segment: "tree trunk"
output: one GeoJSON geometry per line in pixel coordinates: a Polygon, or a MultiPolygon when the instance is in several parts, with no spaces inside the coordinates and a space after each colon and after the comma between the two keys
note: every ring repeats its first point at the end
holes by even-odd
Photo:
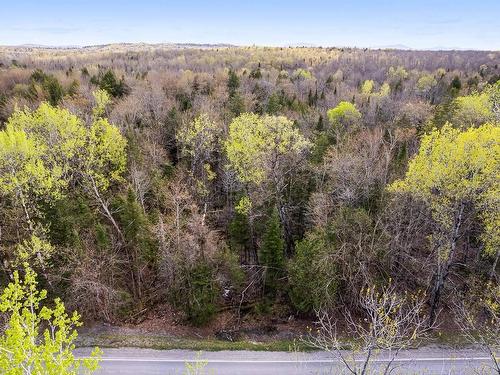
{"type": "Polygon", "coordinates": [[[283,231],[283,234],[285,242],[285,253],[289,258],[293,254],[294,250],[294,245],[292,233],[289,225],[285,207],[282,203],[279,197],[277,205],[280,220],[283,231]]]}

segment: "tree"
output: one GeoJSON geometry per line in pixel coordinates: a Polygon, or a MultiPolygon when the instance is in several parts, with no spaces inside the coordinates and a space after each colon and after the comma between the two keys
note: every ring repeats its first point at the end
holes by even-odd
{"type": "Polygon", "coordinates": [[[362,85],[361,88],[361,93],[367,96],[368,96],[373,92],[374,86],[374,81],[372,80],[365,80],[362,85]]]}
{"type": "Polygon", "coordinates": [[[238,89],[240,85],[240,80],[234,70],[230,69],[228,72],[228,77],[227,86],[230,99],[231,98],[236,95],[238,89]]]}
{"type": "Polygon", "coordinates": [[[349,102],[342,101],[334,108],[329,109],[327,112],[327,116],[333,128],[334,133],[338,141],[346,132],[356,131],[359,125],[362,115],[357,109],[355,105],[349,102]]]}
{"type": "Polygon", "coordinates": [[[41,69],[36,69],[31,76],[33,84],[41,84],[42,88],[46,93],[45,97],[48,97],[48,100],[51,105],[56,106],[60,103],[64,95],[64,90],[57,78],[52,75],[44,73],[41,69]]]}
{"type": "Polygon", "coordinates": [[[423,74],[418,80],[416,85],[418,90],[424,97],[428,99],[432,99],[432,92],[438,82],[437,81],[433,74],[423,74]]]}
{"type": "Polygon", "coordinates": [[[490,97],[486,91],[480,94],[476,93],[471,95],[459,97],[455,99],[455,103],[454,110],[452,114],[451,121],[456,127],[466,128],[472,126],[478,126],[487,122],[493,120],[492,104],[490,101],[490,97]]]}
{"type": "Polygon", "coordinates": [[[292,121],[283,116],[271,116],[267,115],[261,116],[250,113],[245,113],[234,119],[229,126],[229,135],[225,145],[226,152],[231,165],[237,171],[239,179],[243,182],[260,184],[273,175],[274,168],[278,168],[281,159],[290,154],[300,154],[308,148],[309,144],[294,126],[292,121]]]}
{"type": "Polygon", "coordinates": [[[297,243],[294,256],[288,263],[288,267],[289,295],[293,305],[300,313],[311,313],[322,307],[332,307],[336,299],[338,290],[339,283],[338,266],[332,257],[334,254],[332,247],[334,240],[318,230],[316,232],[308,234],[305,238],[297,243]]]}
{"type": "MultiPolygon", "coordinates": [[[[15,192],[23,204],[23,195],[31,194],[32,201],[37,202],[33,196],[45,195],[52,199],[58,199],[63,195],[70,180],[82,184],[103,208],[106,216],[112,220],[111,214],[107,208],[102,195],[113,182],[120,181],[126,166],[126,140],[117,128],[109,123],[107,119],[100,117],[103,108],[94,111],[96,116],[88,127],[80,118],[66,110],[53,107],[43,102],[36,111],[17,111],[9,118],[6,130],[0,133],[0,142],[6,145],[5,150],[0,151],[0,178],[4,183],[4,191],[11,194],[15,192]]],[[[106,99],[98,103],[98,107],[104,107],[106,99]]]]}
{"type": "Polygon", "coordinates": [[[230,125],[228,138],[224,144],[226,153],[231,167],[235,170],[240,181],[244,183],[260,186],[267,182],[271,184],[271,190],[276,202],[278,211],[283,229],[288,253],[293,249],[293,241],[284,199],[287,178],[300,164],[311,145],[294,126],[292,121],[283,116],[273,116],[267,115],[261,116],[251,113],[244,113],[233,120],[230,125]]]}
{"type": "MultiPolygon", "coordinates": [[[[69,161],[74,159],[84,143],[82,137],[84,130],[80,128],[80,122],[67,111],[55,108],[43,102],[34,113],[28,110],[15,112],[8,120],[5,130],[0,131],[0,196],[4,197],[15,207],[20,207],[23,215],[20,219],[26,226],[25,231],[19,231],[22,236],[17,242],[28,240],[39,245],[34,247],[39,264],[44,269],[44,263],[49,254],[45,251],[52,248],[47,244],[43,244],[46,230],[40,224],[41,212],[39,208],[42,203],[50,204],[62,198],[71,175],[71,169],[69,161]]],[[[23,262],[29,260],[25,258],[23,262]]]]}
{"type": "Polygon", "coordinates": [[[498,122],[500,122],[500,80],[497,81],[497,82],[486,89],[487,94],[488,92],[490,102],[491,104],[491,110],[494,116],[494,120],[498,122]]]}
{"type": "Polygon", "coordinates": [[[436,267],[431,287],[430,302],[430,324],[434,323],[443,288],[447,279],[467,222],[478,216],[482,223],[481,238],[484,244],[484,252],[498,259],[500,235],[499,230],[500,217],[498,176],[500,165],[500,128],[494,125],[488,124],[475,128],[470,128],[464,131],[453,129],[450,125],[446,125],[440,130],[434,130],[423,137],[418,154],[411,160],[405,178],[393,183],[389,189],[395,192],[407,193],[424,202],[430,209],[434,226],[432,243],[436,250],[436,267]]]}
{"type": "Polygon", "coordinates": [[[482,294],[481,298],[471,300],[463,295],[459,295],[454,309],[455,322],[459,327],[465,339],[472,345],[481,347],[487,352],[491,359],[493,365],[492,369],[500,375],[500,285],[496,285],[491,282],[482,286],[482,294]]]}
{"type": "Polygon", "coordinates": [[[400,66],[396,67],[391,66],[388,71],[387,77],[389,82],[390,87],[392,91],[401,91],[403,86],[403,81],[407,79],[409,76],[409,74],[404,67],[400,66]]]}
{"type": "Polygon", "coordinates": [[[89,359],[76,359],[73,354],[74,342],[77,337],[76,327],[81,326],[80,317],[76,311],[71,316],[65,311],[65,307],[62,301],[56,297],[53,307],[41,306],[48,293],[44,290],[37,290],[36,273],[27,267],[24,280],[21,280],[18,271],[14,272],[12,282],[4,289],[0,299],[0,311],[8,315],[8,322],[5,330],[0,338],[0,368],[4,374],[12,375],[51,374],[55,375],[66,374],[80,374],[82,370],[86,373],[92,373],[97,370],[101,354],[99,349],[95,347],[89,359]]]}
{"type": "Polygon", "coordinates": [[[306,342],[317,349],[331,353],[335,358],[339,359],[349,373],[353,375],[362,375],[377,373],[386,375],[391,374],[395,367],[394,362],[400,351],[408,348],[416,344],[425,337],[428,331],[423,314],[425,303],[419,294],[413,295],[397,293],[394,285],[390,284],[381,288],[371,287],[364,289],[359,295],[359,306],[362,312],[363,319],[356,320],[348,310],[344,313],[350,334],[355,340],[351,347],[351,357],[344,350],[345,344],[341,342],[337,328],[336,314],[329,309],[321,309],[317,311],[317,333],[310,335],[306,342]],[[383,350],[390,360],[385,363],[377,364],[375,356],[383,350]]]}
{"type": "MultiPolygon", "coordinates": [[[[36,254],[36,260],[46,278],[45,262],[52,254],[53,247],[45,240],[50,229],[44,226],[42,208],[52,206],[67,195],[69,188],[82,188],[114,226],[119,234],[123,243],[125,239],[109,208],[109,204],[104,195],[112,183],[120,181],[126,165],[126,141],[117,128],[100,116],[106,101],[105,98],[98,103],[102,108],[94,112],[94,117],[89,124],[66,110],[43,103],[33,112],[28,109],[15,111],[9,119],[5,130],[0,131],[0,163],[0,196],[5,197],[15,207],[20,207],[23,214],[20,218],[23,224],[16,242],[15,250],[14,261],[31,262],[31,256],[36,254]],[[34,253],[24,251],[27,243],[34,253]]],[[[10,266],[8,259],[5,264],[10,266]]]]}
{"type": "Polygon", "coordinates": [[[282,231],[280,227],[280,223],[277,210],[275,209],[267,222],[260,251],[260,263],[265,267],[264,288],[266,294],[270,297],[275,297],[278,290],[277,285],[280,278],[284,273],[284,242],[282,236],[282,231]]]}
{"type": "Polygon", "coordinates": [[[119,98],[128,94],[129,90],[128,86],[126,85],[123,77],[119,80],[116,76],[113,70],[109,69],[105,73],[99,72],[98,76],[93,76],[91,79],[91,83],[95,84],[101,89],[107,91],[112,97],[119,98]]]}
{"type": "Polygon", "coordinates": [[[212,166],[215,162],[216,158],[214,154],[219,151],[221,131],[217,123],[211,120],[207,114],[201,114],[188,124],[180,129],[177,134],[177,139],[181,145],[183,154],[189,158],[192,174],[203,186],[205,190],[205,185],[217,177],[212,166]]]}

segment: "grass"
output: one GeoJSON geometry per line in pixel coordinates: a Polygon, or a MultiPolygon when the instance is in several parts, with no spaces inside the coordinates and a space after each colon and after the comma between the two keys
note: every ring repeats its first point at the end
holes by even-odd
{"type": "MultiPolygon", "coordinates": [[[[102,348],[112,348],[131,347],[161,350],[167,350],[180,349],[198,351],[210,351],[239,350],[262,351],[305,352],[317,350],[299,339],[254,341],[243,338],[239,340],[233,341],[208,338],[191,338],[162,335],[138,334],[129,334],[111,333],[110,332],[95,334],[84,334],[79,336],[76,345],[82,347],[87,347],[98,346],[102,348]]],[[[432,335],[415,347],[421,346],[434,345],[445,347],[465,347],[469,346],[460,334],[453,332],[444,331],[432,335]]],[[[345,338],[346,349],[348,349],[352,343],[352,339],[345,338]]]]}
{"type": "Polygon", "coordinates": [[[258,351],[283,351],[287,352],[294,351],[310,351],[315,350],[306,344],[296,340],[280,340],[261,342],[247,341],[243,340],[239,341],[229,341],[213,339],[199,339],[175,338],[163,336],[127,335],[103,334],[93,336],[80,336],[76,344],[81,347],[96,346],[103,348],[134,347],[161,350],[183,349],[197,351],[247,350],[258,351]]]}

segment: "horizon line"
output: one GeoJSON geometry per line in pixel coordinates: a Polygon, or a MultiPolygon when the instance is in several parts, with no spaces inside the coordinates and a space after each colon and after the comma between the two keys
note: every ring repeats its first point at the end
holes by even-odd
{"type": "Polygon", "coordinates": [[[251,44],[237,44],[220,42],[210,43],[188,42],[110,42],[112,43],[88,44],[79,44],[59,45],[57,44],[51,45],[31,43],[15,44],[0,44],[0,48],[22,48],[45,49],[80,49],[105,47],[118,45],[131,46],[137,46],[141,45],[152,46],[203,46],[216,47],[239,48],[251,47],[260,48],[311,48],[326,49],[330,48],[339,49],[358,49],[381,50],[418,51],[443,52],[450,52],[454,51],[465,52],[469,51],[474,52],[500,52],[500,49],[479,49],[467,47],[454,47],[440,46],[420,48],[416,48],[402,44],[384,45],[375,46],[323,45],[312,43],[294,43],[279,45],[251,44]]]}

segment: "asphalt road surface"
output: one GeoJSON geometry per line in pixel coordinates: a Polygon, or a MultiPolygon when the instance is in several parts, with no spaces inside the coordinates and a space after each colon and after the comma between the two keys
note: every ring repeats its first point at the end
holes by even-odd
{"type": "MultiPolygon", "coordinates": [[[[105,349],[100,369],[96,374],[116,374],[209,375],[244,375],[248,374],[271,375],[293,375],[312,374],[316,375],[331,374],[347,374],[341,362],[324,352],[304,353],[233,351],[209,352],[196,352],[181,350],[158,351],[146,349],[123,348],[125,349],[105,349]]],[[[473,350],[456,350],[437,348],[425,348],[401,352],[394,363],[395,370],[390,374],[437,375],[497,374],[490,366],[490,360],[486,353],[473,350]]],[[[375,373],[377,368],[384,367],[387,363],[388,353],[381,353],[373,362],[370,373],[375,373]]],[[[78,357],[86,357],[89,351],[85,349],[80,349],[76,352],[78,357]]]]}

